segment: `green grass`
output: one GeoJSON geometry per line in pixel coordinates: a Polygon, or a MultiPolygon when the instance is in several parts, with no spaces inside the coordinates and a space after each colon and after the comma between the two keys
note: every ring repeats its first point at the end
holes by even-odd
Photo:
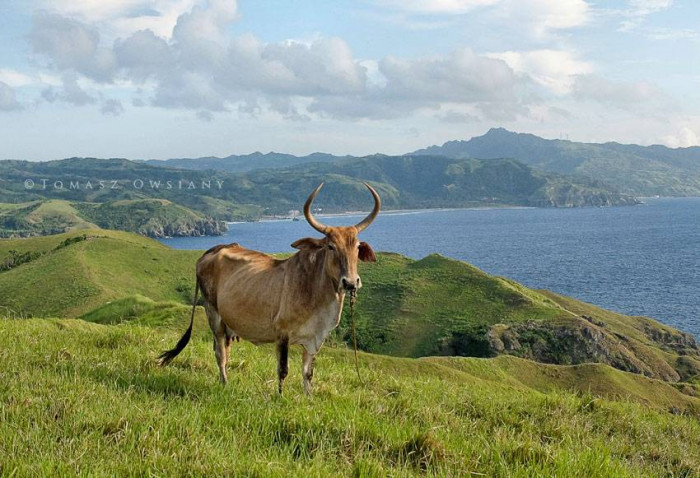
{"type": "Polygon", "coordinates": [[[378,264],[362,265],[360,272],[367,287],[360,292],[356,316],[358,324],[358,341],[364,348],[380,353],[414,357],[440,353],[439,342],[453,331],[501,323],[521,322],[527,320],[544,320],[572,315],[542,295],[517,284],[491,276],[468,264],[434,254],[417,261],[395,254],[380,254],[378,264]]]}
{"type": "MultiPolygon", "coordinates": [[[[84,320],[100,324],[118,324],[127,322],[141,325],[162,327],[174,324],[184,324],[190,318],[191,307],[174,301],[162,302],[156,302],[146,297],[139,295],[135,295],[122,298],[105,304],[81,316],[84,320]]],[[[201,307],[196,311],[199,318],[204,318],[204,313],[201,307]]]]}
{"type": "Polygon", "coordinates": [[[25,236],[55,234],[70,231],[96,228],[97,226],[88,220],[82,217],[80,212],[68,201],[60,200],[48,200],[17,204],[0,204],[0,237],[25,236]]]}
{"type": "Polygon", "coordinates": [[[202,331],[170,368],[155,366],[156,353],[173,345],[180,333],[131,324],[99,325],[77,320],[0,320],[0,476],[128,475],[189,476],[235,475],[254,476],[405,476],[420,475],[459,476],[699,476],[700,423],[697,413],[699,399],[680,394],[669,384],[599,366],[587,368],[586,382],[593,385],[599,379],[609,382],[606,390],[582,390],[580,369],[542,365],[515,358],[483,359],[464,358],[406,359],[360,354],[362,383],[355,377],[351,353],[343,349],[324,348],[317,361],[314,397],[306,398],[301,387],[300,353],[293,349],[284,397],[276,395],[274,349],[242,343],[232,345],[228,387],[219,386],[210,342],[202,331]],[[541,379],[557,373],[560,379],[541,379]]]}
{"type": "MultiPolygon", "coordinates": [[[[550,363],[567,364],[603,362],[621,369],[671,381],[685,380],[700,374],[700,350],[690,337],[650,319],[624,316],[545,291],[534,291],[510,280],[491,276],[468,264],[434,254],[417,261],[393,253],[379,253],[377,263],[360,265],[364,286],[360,292],[356,310],[358,344],[362,350],[396,356],[415,357],[437,355],[491,356],[504,353],[550,363]],[[520,344],[518,348],[498,349],[493,345],[500,341],[520,344]]],[[[80,317],[100,323],[132,322],[151,325],[167,325],[187,316],[193,292],[195,262],[202,252],[171,249],[154,240],[130,233],[106,230],[93,230],[26,239],[0,240],[0,266],[12,258],[23,258],[7,270],[0,269],[0,310],[15,317],[80,317]]],[[[344,321],[330,338],[339,343],[352,343],[346,306],[344,321]]]]}
{"type": "Polygon", "coordinates": [[[188,208],[165,199],[158,199],[147,198],[143,199],[120,200],[102,203],[75,202],[74,206],[82,215],[101,227],[107,229],[115,229],[129,231],[153,237],[184,235],[191,235],[195,230],[201,233],[211,233],[224,231],[219,222],[210,220],[202,214],[188,208]]]}
{"type": "Polygon", "coordinates": [[[313,398],[305,397],[301,384],[300,351],[293,347],[284,397],[276,395],[274,347],[234,342],[229,367],[229,386],[219,386],[208,323],[201,307],[197,307],[193,342],[169,368],[155,366],[157,354],[174,346],[189,320],[195,261],[202,252],[173,250],[153,240],[134,234],[99,229],[27,239],[0,240],[0,258],[24,257],[23,261],[0,273],[0,318],[0,342],[0,476],[128,475],[363,476],[652,476],[700,476],[700,355],[690,336],[646,318],[625,316],[546,291],[535,291],[506,279],[491,276],[468,264],[435,255],[416,261],[396,254],[380,253],[378,263],[361,265],[364,286],[359,295],[357,314],[359,342],[367,350],[395,355],[359,354],[362,382],[355,375],[352,351],[342,342],[350,330],[347,309],[339,328],[317,360],[313,398]],[[573,349],[558,359],[569,363],[579,342],[564,339],[583,330],[596,336],[590,343],[607,345],[606,355],[594,357],[599,362],[640,364],[640,372],[667,379],[660,380],[618,370],[603,363],[544,364],[509,355],[487,358],[443,357],[401,358],[445,353],[456,337],[472,346],[492,335],[504,338],[516,332],[527,348],[502,352],[516,355],[539,344],[573,349]]]}
{"type": "Polygon", "coordinates": [[[0,274],[0,304],[23,316],[54,316],[73,317],[82,315],[108,302],[128,296],[138,294],[157,301],[177,301],[184,304],[191,300],[194,286],[194,264],[201,253],[194,251],[175,251],[155,241],[137,235],[113,231],[101,230],[88,235],[88,239],[54,251],[54,247],[67,238],[79,236],[84,233],[73,233],[29,239],[0,241],[0,258],[12,250],[46,252],[37,259],[0,274]]]}

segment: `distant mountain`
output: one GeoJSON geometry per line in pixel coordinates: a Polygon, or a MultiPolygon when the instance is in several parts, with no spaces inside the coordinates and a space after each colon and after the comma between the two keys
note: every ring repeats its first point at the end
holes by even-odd
{"type": "Polygon", "coordinates": [[[574,180],[561,175],[541,172],[513,159],[480,160],[474,159],[454,159],[441,156],[375,156],[308,163],[277,169],[258,169],[235,173],[217,170],[191,170],[152,166],[146,163],[117,159],[74,158],[48,162],[0,161],[0,236],[48,234],[97,225],[104,228],[125,230],[155,236],[218,234],[225,230],[219,221],[250,220],[266,215],[284,215],[300,209],[310,191],[323,181],[326,185],[317,205],[327,212],[342,212],[350,210],[369,210],[372,201],[361,182],[369,180],[381,195],[385,209],[493,206],[571,207],[624,205],[637,203],[634,197],[619,193],[601,182],[582,177],[574,180]]]}
{"type": "Polygon", "coordinates": [[[510,157],[539,169],[560,174],[589,177],[610,184],[626,194],[645,196],[659,195],[668,196],[700,196],[700,147],[673,149],[657,145],[652,146],[626,145],[615,143],[584,143],[565,140],[547,140],[531,134],[516,133],[500,128],[494,128],[482,136],[475,137],[467,141],[450,141],[440,146],[432,146],[409,154],[412,155],[440,155],[459,159],[470,158],[489,159],[510,157]]]}
{"type": "Polygon", "coordinates": [[[324,153],[315,153],[305,156],[296,156],[288,154],[271,152],[264,154],[259,152],[246,155],[232,155],[224,158],[212,157],[188,158],[179,158],[163,160],[146,160],[142,162],[152,166],[196,170],[213,170],[233,172],[245,172],[258,169],[273,169],[290,167],[308,163],[329,162],[351,158],[351,156],[336,156],[324,153]]]}
{"type": "MultiPolygon", "coordinates": [[[[636,198],[618,193],[599,182],[583,178],[575,181],[563,176],[537,171],[522,163],[511,159],[484,160],[470,159],[452,159],[441,156],[392,156],[377,155],[330,163],[316,163],[289,169],[289,173],[315,174],[320,178],[341,176],[371,181],[375,184],[389,185],[388,191],[396,195],[395,202],[401,208],[454,207],[486,205],[515,205],[539,207],[573,207],[636,204],[636,198]]],[[[258,175],[275,173],[260,171],[258,175]]]]}

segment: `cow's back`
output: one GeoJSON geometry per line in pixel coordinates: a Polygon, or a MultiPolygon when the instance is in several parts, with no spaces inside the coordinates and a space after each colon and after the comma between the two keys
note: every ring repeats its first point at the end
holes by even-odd
{"type": "Polygon", "coordinates": [[[263,253],[246,249],[235,243],[212,248],[201,257],[197,265],[197,277],[204,297],[215,309],[224,321],[237,335],[254,343],[272,342],[276,340],[276,334],[273,322],[278,311],[280,298],[284,281],[284,261],[263,253]]]}

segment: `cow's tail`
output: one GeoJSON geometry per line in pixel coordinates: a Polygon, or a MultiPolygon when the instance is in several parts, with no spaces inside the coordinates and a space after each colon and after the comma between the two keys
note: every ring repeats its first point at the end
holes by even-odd
{"type": "Polygon", "coordinates": [[[165,366],[172,362],[173,359],[178,356],[181,351],[187,346],[190,340],[192,332],[194,318],[198,296],[199,286],[199,281],[196,280],[194,296],[192,307],[190,323],[188,328],[173,349],[163,352],[158,358],[158,364],[161,366],[165,366]]]}

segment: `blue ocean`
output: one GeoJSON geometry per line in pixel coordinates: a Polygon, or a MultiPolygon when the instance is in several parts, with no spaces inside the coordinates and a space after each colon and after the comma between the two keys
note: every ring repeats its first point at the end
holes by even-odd
{"type": "MultiPolygon", "coordinates": [[[[648,316],[700,337],[700,198],[645,199],[645,204],[633,207],[562,209],[464,209],[384,213],[360,236],[378,251],[393,251],[418,259],[433,252],[469,262],[491,274],[509,277],[533,288],[547,289],[626,314],[648,316]]],[[[168,238],[161,241],[174,248],[203,250],[219,243],[238,242],[244,246],[268,252],[291,251],[290,244],[300,237],[319,235],[304,222],[287,220],[231,224],[226,237],[168,238]]],[[[318,217],[329,225],[347,225],[359,222],[362,216],[318,217]]]]}

